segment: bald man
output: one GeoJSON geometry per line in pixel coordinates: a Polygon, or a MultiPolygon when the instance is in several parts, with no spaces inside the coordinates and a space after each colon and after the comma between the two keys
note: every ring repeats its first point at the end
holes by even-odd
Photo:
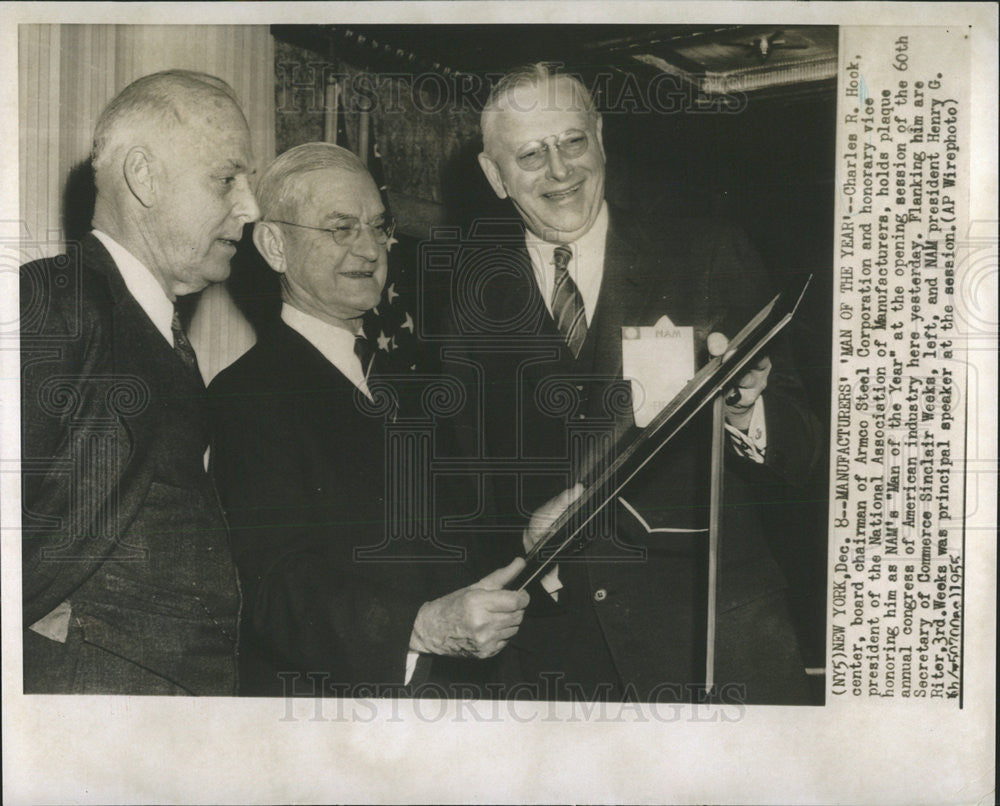
{"type": "Polygon", "coordinates": [[[26,693],[236,694],[236,642],[240,595],[223,516],[204,465],[208,438],[203,385],[196,358],[174,307],[178,298],[225,279],[244,225],[259,217],[250,182],[253,161],[248,126],[230,86],[212,75],[176,70],[141,77],[115,97],[97,121],[92,156],[97,192],[92,231],[62,255],[21,267],[24,689],[26,693]]]}

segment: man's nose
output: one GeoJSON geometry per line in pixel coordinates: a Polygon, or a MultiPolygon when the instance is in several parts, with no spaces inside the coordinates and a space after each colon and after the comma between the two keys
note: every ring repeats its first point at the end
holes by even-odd
{"type": "Polygon", "coordinates": [[[556,144],[552,143],[547,150],[547,173],[554,180],[561,181],[569,175],[570,171],[563,159],[556,144]]]}
{"type": "Polygon", "coordinates": [[[375,238],[374,230],[371,226],[361,225],[360,229],[351,247],[352,254],[372,262],[376,261],[382,253],[384,247],[378,244],[375,238]]]}
{"type": "Polygon", "coordinates": [[[244,175],[236,178],[237,185],[234,198],[233,213],[241,224],[257,221],[260,217],[260,210],[248,179],[244,175]]]}

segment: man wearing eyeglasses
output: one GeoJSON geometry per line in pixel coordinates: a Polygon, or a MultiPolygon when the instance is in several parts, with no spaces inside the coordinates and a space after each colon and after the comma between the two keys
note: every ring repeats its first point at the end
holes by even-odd
{"type": "MultiPolygon", "coordinates": [[[[391,551],[375,552],[386,536],[386,486],[414,468],[386,466],[386,429],[397,413],[373,379],[393,371],[384,353],[372,350],[362,335],[362,316],[380,302],[393,227],[372,177],[353,153],[328,143],[307,143],[284,152],[265,171],[258,189],[262,218],[254,229],[254,245],[281,280],[282,314],[247,354],[219,375],[210,386],[213,414],[213,470],[232,532],[233,550],[246,595],[241,640],[241,693],[245,695],[308,695],[371,696],[373,692],[403,693],[402,684],[412,682],[418,655],[485,659],[499,652],[518,628],[529,595],[499,589],[524,565],[520,559],[478,581],[462,578],[460,566],[429,553],[422,561],[400,561],[391,551]]],[[[400,412],[405,415],[406,397],[399,395],[400,412]]]]}
{"type": "MultiPolygon", "coordinates": [[[[605,159],[601,118],[582,82],[539,64],[508,74],[495,86],[480,118],[484,143],[479,163],[496,196],[511,201],[524,226],[523,242],[498,246],[507,257],[483,259],[477,300],[453,299],[453,327],[470,347],[467,361],[479,364],[485,382],[481,436],[489,454],[504,461],[491,480],[498,524],[507,527],[482,552],[494,563],[532,545],[545,518],[539,515],[522,535],[516,513],[556,511],[572,498],[574,482],[587,482],[587,462],[634,425],[632,392],[623,379],[622,328],[656,325],[666,315],[672,326],[692,328],[697,363],[708,360],[707,337],[717,331],[732,337],[767,298],[760,265],[743,239],[728,229],[700,220],[658,220],[647,224],[605,203],[605,159]],[[492,349],[467,336],[472,321],[489,322],[492,332],[506,328],[492,349]],[[590,440],[592,452],[575,449],[590,440]],[[480,299],[483,309],[466,315],[480,299]]],[[[705,417],[695,423],[621,492],[608,522],[598,519],[590,543],[564,559],[533,596],[527,619],[505,656],[519,692],[539,698],[680,701],[696,699],[705,680],[707,531],[710,431],[705,417]]],[[[786,368],[764,359],[739,381],[739,394],[725,408],[730,439],[720,569],[714,694],[740,702],[806,702],[805,672],[783,594],[785,581],[770,552],[755,507],[754,493],[786,480],[806,477],[818,461],[818,426],[796,393],[786,368]]]]}

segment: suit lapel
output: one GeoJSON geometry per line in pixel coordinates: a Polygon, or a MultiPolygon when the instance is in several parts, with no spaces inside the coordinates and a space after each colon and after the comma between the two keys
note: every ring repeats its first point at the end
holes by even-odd
{"type": "Polygon", "coordinates": [[[355,390],[354,385],[309,341],[280,319],[274,326],[272,333],[276,352],[276,360],[295,387],[309,389],[333,389],[344,393],[355,390]]]}
{"type": "Polygon", "coordinates": [[[115,323],[115,364],[117,369],[127,372],[135,371],[145,367],[147,372],[152,364],[154,373],[160,377],[171,377],[171,382],[183,384],[190,380],[190,374],[183,362],[130,293],[116,264],[101,242],[91,233],[83,239],[84,254],[89,266],[106,279],[113,305],[113,316],[115,323]]]}
{"type": "MultiPolygon", "coordinates": [[[[150,400],[160,403],[174,396],[195,394],[195,390],[186,388],[191,379],[182,362],[128,290],[114,260],[96,237],[89,233],[82,241],[86,265],[105,279],[111,300],[112,340],[112,371],[116,377],[139,379],[147,386],[146,392],[150,400]]],[[[142,443],[154,430],[163,410],[161,405],[148,405],[134,416],[129,416],[122,424],[130,433],[135,443],[142,443]]]]}
{"type": "Polygon", "coordinates": [[[506,273],[498,276],[501,298],[499,309],[500,320],[504,322],[517,322],[514,332],[522,333],[526,332],[542,336],[560,336],[554,322],[548,312],[534,275],[534,271],[522,236],[516,248],[511,251],[515,259],[512,266],[505,266],[506,273]]]}
{"type": "Polygon", "coordinates": [[[690,290],[685,287],[684,255],[672,253],[662,245],[654,244],[642,228],[626,220],[620,211],[612,209],[605,253],[604,275],[594,323],[598,345],[596,371],[601,374],[620,374],[622,362],[619,330],[624,326],[652,326],[665,314],[677,326],[693,325],[690,290]]]}
{"type": "MultiPolygon", "coordinates": [[[[382,418],[355,410],[357,390],[353,383],[310,342],[280,319],[274,325],[267,338],[267,344],[272,352],[270,364],[280,381],[276,386],[288,394],[299,412],[300,421],[307,430],[318,429],[337,444],[344,439],[358,440],[361,432],[361,442],[374,440],[382,431],[384,422],[382,418]]],[[[317,445],[325,452],[324,442],[317,445]]]]}
{"type": "MultiPolygon", "coordinates": [[[[590,354],[593,362],[585,370],[597,378],[621,378],[622,369],[621,328],[630,325],[653,325],[665,313],[676,326],[689,324],[690,312],[683,281],[683,267],[674,265],[682,256],[664,253],[662,247],[656,247],[642,228],[631,222],[618,210],[610,208],[602,280],[597,305],[592,317],[581,357],[590,354]]],[[[516,252],[518,258],[515,275],[504,280],[499,316],[509,322],[526,309],[538,311],[538,315],[531,332],[544,337],[561,338],[552,318],[548,313],[538,287],[526,248],[522,242],[516,252]]],[[[576,366],[566,348],[560,351],[567,372],[579,371],[582,367],[576,366]]],[[[551,364],[539,369],[551,374],[551,364]]]]}
{"type": "Polygon", "coordinates": [[[587,336],[588,340],[594,339],[594,375],[605,377],[620,377],[622,364],[620,331],[623,325],[630,324],[639,313],[643,302],[643,288],[636,276],[639,269],[635,245],[621,234],[617,225],[617,215],[610,215],[606,240],[603,273],[598,301],[587,336]]]}
{"type": "Polygon", "coordinates": [[[663,315],[667,315],[675,326],[692,326],[695,304],[693,289],[688,286],[691,270],[688,251],[679,247],[675,248],[659,239],[655,244],[642,228],[632,224],[631,235],[641,257],[634,276],[642,291],[642,303],[635,321],[626,324],[654,325],[663,315]]]}

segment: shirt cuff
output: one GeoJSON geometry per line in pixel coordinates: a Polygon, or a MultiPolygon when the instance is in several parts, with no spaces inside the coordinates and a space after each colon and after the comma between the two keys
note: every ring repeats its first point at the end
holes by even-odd
{"type": "Polygon", "coordinates": [[[767,434],[765,412],[765,405],[763,397],[758,397],[754,404],[750,419],[749,426],[746,433],[727,423],[725,427],[731,438],[731,444],[738,454],[758,464],[764,463],[767,444],[767,434]]]}
{"type": "Polygon", "coordinates": [[[564,587],[559,578],[559,568],[556,564],[551,572],[541,578],[540,583],[544,590],[551,596],[554,601],[558,602],[559,596],[559,591],[564,587]]]}
{"type": "Polygon", "coordinates": [[[409,685],[415,671],[417,662],[419,658],[419,653],[410,651],[408,652],[406,657],[405,672],[404,685],[409,685]]]}

